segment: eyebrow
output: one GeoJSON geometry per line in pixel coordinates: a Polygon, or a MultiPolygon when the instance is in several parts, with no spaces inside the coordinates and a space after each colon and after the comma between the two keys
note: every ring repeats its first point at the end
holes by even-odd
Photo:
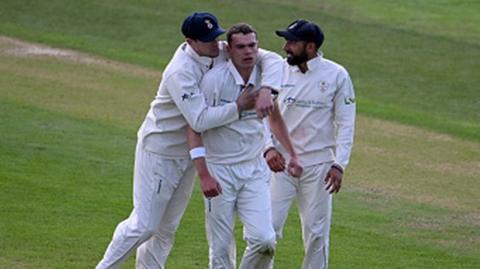
{"type": "Polygon", "coordinates": [[[257,44],[257,42],[251,42],[253,43],[245,44],[237,44],[236,43],[235,48],[242,49],[246,47],[248,47],[252,48],[256,46],[257,44]]]}

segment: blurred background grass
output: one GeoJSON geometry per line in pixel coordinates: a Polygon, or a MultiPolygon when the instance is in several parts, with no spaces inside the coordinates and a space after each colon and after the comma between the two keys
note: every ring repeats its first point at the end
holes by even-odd
{"type": "MultiPolygon", "coordinates": [[[[301,17],[313,20],[321,25],[326,35],[324,55],[345,66],[352,76],[357,94],[359,114],[355,147],[342,192],[336,196],[331,241],[331,268],[479,268],[480,214],[479,208],[480,148],[480,101],[479,86],[480,5],[478,1],[312,1],[142,1],[18,1],[2,0],[0,4],[0,34],[61,48],[70,48],[103,58],[103,64],[81,62],[48,57],[25,57],[11,53],[16,44],[2,41],[0,50],[0,268],[92,268],[101,257],[116,224],[127,216],[131,208],[131,174],[136,132],[155,93],[163,68],[182,39],[178,27],[185,16],[196,9],[215,12],[224,28],[239,21],[249,22],[258,29],[261,46],[281,53],[282,40],[273,34],[274,29],[283,28],[295,19],[301,17]]],[[[207,268],[207,252],[203,224],[203,205],[197,188],[178,232],[177,241],[168,264],[169,268],[207,268]]],[[[292,210],[283,240],[279,242],[276,268],[299,268],[303,254],[296,210],[292,210]]],[[[241,227],[237,227],[239,257],[243,247],[241,227]]],[[[126,267],[134,266],[131,259],[126,267]]]]}

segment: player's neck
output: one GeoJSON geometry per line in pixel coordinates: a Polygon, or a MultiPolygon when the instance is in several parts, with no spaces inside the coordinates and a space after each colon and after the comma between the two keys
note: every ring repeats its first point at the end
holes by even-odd
{"type": "Polygon", "coordinates": [[[304,73],[308,71],[308,67],[307,62],[303,62],[303,63],[298,64],[298,66],[301,72],[304,73]]]}
{"type": "Polygon", "coordinates": [[[247,84],[249,80],[251,74],[253,70],[253,66],[251,67],[247,67],[241,68],[237,66],[236,67],[236,68],[238,72],[242,78],[245,84],[247,84]]]}
{"type": "Polygon", "coordinates": [[[307,62],[318,56],[317,54],[309,54],[306,61],[302,62],[303,63],[298,64],[298,66],[301,72],[304,73],[308,71],[308,66],[307,62]]]}

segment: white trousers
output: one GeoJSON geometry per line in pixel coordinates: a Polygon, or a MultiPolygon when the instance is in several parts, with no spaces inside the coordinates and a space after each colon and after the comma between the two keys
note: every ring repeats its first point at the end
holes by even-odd
{"type": "Polygon", "coordinates": [[[241,269],[256,269],[269,268],[272,261],[275,245],[275,233],[272,226],[270,197],[269,184],[270,172],[263,158],[259,157],[255,160],[233,165],[226,165],[208,164],[209,170],[222,186],[223,194],[209,200],[205,198],[206,224],[207,235],[209,246],[209,269],[236,269],[235,239],[234,235],[235,213],[237,213],[244,226],[243,237],[247,244],[240,266],[241,269]]]}
{"type": "Polygon", "coordinates": [[[297,197],[299,211],[302,227],[302,232],[305,254],[302,269],[326,269],[328,266],[329,244],[329,237],[331,220],[332,202],[332,195],[325,190],[325,185],[324,178],[333,163],[330,162],[306,167],[301,178],[294,178],[285,173],[275,173],[270,185],[272,198],[272,209],[273,225],[278,238],[282,238],[282,231],[293,199],[297,197]]]}
{"type": "Polygon", "coordinates": [[[134,208],[129,217],[117,225],[112,239],[102,259],[96,268],[100,269],[107,268],[119,268],[132,252],[137,248],[136,268],[146,268],[150,269],[157,268],[164,269],[164,265],[172,247],[175,233],[192,192],[195,172],[192,162],[188,159],[165,159],[160,156],[144,150],[141,144],[137,144],[135,157],[133,199],[134,208]]]}

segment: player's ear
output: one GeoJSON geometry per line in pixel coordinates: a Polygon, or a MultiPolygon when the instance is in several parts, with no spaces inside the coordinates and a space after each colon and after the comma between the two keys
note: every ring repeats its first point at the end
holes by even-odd
{"type": "Polygon", "coordinates": [[[313,42],[309,42],[306,44],[305,51],[309,58],[314,57],[317,53],[317,48],[315,43],[313,42]]]}
{"type": "Polygon", "coordinates": [[[230,56],[231,54],[232,46],[231,48],[230,43],[226,43],[225,47],[227,50],[227,52],[230,56]]]}
{"type": "Polygon", "coordinates": [[[186,38],[185,40],[188,45],[192,46],[192,44],[196,41],[190,38],[186,38]]]}
{"type": "Polygon", "coordinates": [[[308,42],[306,45],[307,52],[310,54],[316,54],[317,50],[316,45],[314,42],[308,42]]]}

